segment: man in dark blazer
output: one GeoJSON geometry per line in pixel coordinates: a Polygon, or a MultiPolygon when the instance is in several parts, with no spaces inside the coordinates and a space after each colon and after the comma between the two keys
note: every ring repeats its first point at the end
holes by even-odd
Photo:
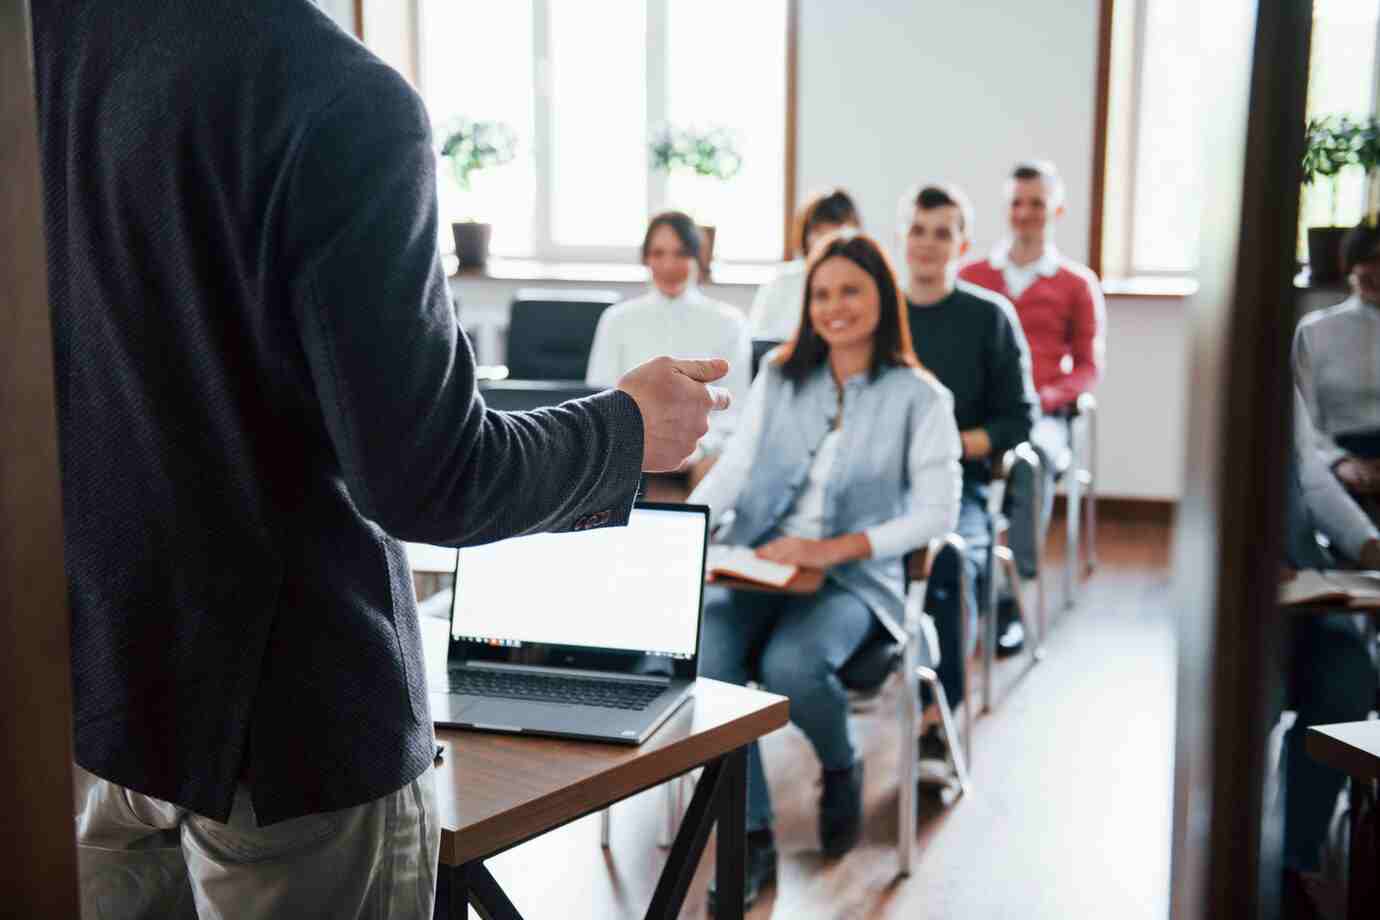
{"type": "Polygon", "coordinates": [[[477,394],[472,353],[458,326],[436,250],[435,158],[425,108],[406,82],[304,0],[43,0],[33,11],[71,608],[79,837],[84,902],[93,917],[171,916],[197,909],[214,917],[430,916],[438,841],[432,774],[433,736],[409,566],[399,539],[463,546],[525,533],[626,523],[642,471],[673,469],[689,454],[726,396],[705,384],[725,374],[726,362],[655,360],[628,373],[613,390],[551,410],[513,415],[489,411],[477,394]]]}

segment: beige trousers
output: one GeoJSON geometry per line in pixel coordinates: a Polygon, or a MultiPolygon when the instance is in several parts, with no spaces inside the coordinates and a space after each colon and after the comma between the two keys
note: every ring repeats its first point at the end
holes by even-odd
{"type": "Polygon", "coordinates": [[[440,839],[432,768],[397,792],[357,807],[302,817],[258,828],[247,788],[237,789],[230,820],[223,824],[98,778],[77,766],[75,773],[77,838],[83,919],[88,920],[135,920],[139,918],[201,918],[205,920],[299,920],[303,918],[432,920],[440,839]]]}

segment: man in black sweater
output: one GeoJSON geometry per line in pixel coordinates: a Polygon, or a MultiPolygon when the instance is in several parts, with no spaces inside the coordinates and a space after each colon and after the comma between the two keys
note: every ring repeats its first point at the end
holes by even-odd
{"type": "MultiPolygon", "coordinates": [[[[900,203],[906,260],[909,271],[908,314],[915,351],[920,361],[951,391],[963,449],[963,485],[958,532],[966,540],[970,611],[977,612],[978,586],[986,576],[992,526],[986,506],[993,462],[1029,436],[1038,406],[1032,380],[1028,348],[1012,305],[1000,295],[956,281],[959,261],[968,248],[972,224],[971,209],[963,195],[954,187],[930,185],[906,196],[900,203]]],[[[927,608],[935,618],[941,646],[940,678],[952,706],[962,698],[960,671],[962,659],[971,649],[960,649],[957,566],[948,561],[932,574],[927,608]]],[[[933,724],[920,741],[922,760],[942,756],[942,744],[933,724]]],[[[969,636],[975,638],[975,625],[970,623],[969,636]]]]}
{"type": "Polygon", "coordinates": [[[435,159],[426,111],[406,82],[305,0],[47,0],[33,5],[34,55],[45,200],[69,585],[82,894],[90,916],[179,916],[195,905],[209,917],[430,916],[439,834],[433,784],[434,741],[409,564],[399,539],[454,545],[627,522],[641,471],[675,469],[707,429],[707,411],[728,401],[705,384],[726,372],[726,362],[658,359],[630,372],[614,390],[554,409],[518,415],[489,411],[477,394],[472,353],[458,325],[436,249],[435,159]]]}

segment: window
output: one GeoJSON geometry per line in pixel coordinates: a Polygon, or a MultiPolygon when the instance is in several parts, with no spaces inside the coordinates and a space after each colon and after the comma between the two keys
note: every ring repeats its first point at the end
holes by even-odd
{"type": "Polygon", "coordinates": [[[1202,14],[1195,0],[1123,0],[1114,4],[1112,64],[1104,205],[1103,272],[1109,276],[1184,275],[1196,269],[1202,185],[1199,121],[1203,62],[1198,48],[1202,14]]]}
{"type": "MultiPolygon", "coordinates": [[[[1377,31],[1380,26],[1376,0],[1314,0],[1314,24],[1311,45],[1307,107],[1308,117],[1341,114],[1364,117],[1374,110],[1377,31]]],[[[1304,189],[1300,210],[1300,259],[1306,259],[1306,227],[1334,225],[1330,189],[1325,182],[1304,189]]],[[[1338,177],[1336,226],[1353,226],[1361,220],[1365,205],[1364,179],[1359,170],[1347,169],[1338,177]]]]}
{"type": "MultiPolygon", "coordinates": [[[[453,220],[482,218],[493,225],[492,250],[495,255],[555,260],[634,261],[649,215],[674,206],[717,228],[714,258],[731,261],[776,261],[783,251],[787,0],[605,0],[596,10],[578,0],[519,0],[481,5],[470,0],[417,0],[421,41],[420,88],[440,134],[456,116],[504,121],[517,135],[518,153],[513,163],[476,175],[470,194],[462,195],[442,163],[439,194],[443,227],[453,220]],[[667,121],[678,127],[724,126],[734,135],[743,158],[743,169],[728,182],[652,173],[647,159],[650,131],[667,121]]],[[[448,226],[441,242],[449,249],[448,226]]]]}
{"type": "MultiPolygon", "coordinates": [[[[1199,211],[1203,198],[1199,121],[1206,113],[1203,100],[1210,98],[1211,62],[1200,53],[1198,37],[1204,27],[1202,10],[1194,0],[1118,0],[1114,4],[1104,207],[1103,268],[1108,276],[1188,274],[1196,269],[1199,211]]],[[[1377,4],[1372,0],[1315,0],[1308,106],[1309,115],[1336,114],[1366,115],[1374,109],[1376,74],[1377,4]]],[[[1363,181],[1359,175],[1347,175],[1339,188],[1338,224],[1357,223],[1364,205],[1363,181]]],[[[1304,194],[1300,226],[1330,224],[1330,195],[1321,190],[1304,194]]]]}

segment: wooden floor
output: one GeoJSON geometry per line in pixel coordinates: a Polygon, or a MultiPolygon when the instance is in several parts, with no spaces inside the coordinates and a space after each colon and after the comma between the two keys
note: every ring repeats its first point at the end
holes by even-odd
{"type": "MultiPolygon", "coordinates": [[[[1043,662],[1023,675],[1024,658],[1001,664],[997,710],[977,720],[972,792],[946,808],[931,798],[923,799],[913,875],[898,880],[894,850],[899,742],[889,701],[858,718],[866,768],[864,842],[844,859],[828,863],[817,854],[815,806],[818,766],[804,737],[791,727],[766,738],[764,750],[776,811],[782,875],[775,893],[752,910],[751,918],[1094,918],[1164,918],[1168,909],[1174,686],[1174,637],[1164,602],[1169,527],[1164,522],[1103,523],[1100,568],[1084,588],[1077,608],[1057,618],[1043,662]]],[[[488,866],[528,918],[642,918],[665,855],[655,844],[660,797],[646,794],[615,806],[612,848],[600,849],[597,818],[584,819],[491,860],[488,866]]],[[[684,917],[702,917],[712,858],[707,855],[688,897],[684,917]]],[[[1051,565],[1063,555],[1057,537],[1050,548],[1051,565]]]]}

